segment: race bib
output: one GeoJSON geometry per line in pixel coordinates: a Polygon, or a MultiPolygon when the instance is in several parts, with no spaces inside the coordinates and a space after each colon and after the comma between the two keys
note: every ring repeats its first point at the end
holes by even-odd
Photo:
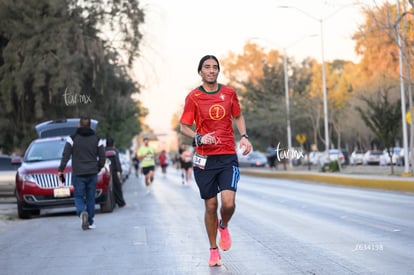
{"type": "Polygon", "coordinates": [[[193,166],[195,166],[201,169],[204,169],[206,164],[207,158],[207,156],[199,155],[201,154],[196,153],[195,155],[194,153],[193,160],[193,166]]]}

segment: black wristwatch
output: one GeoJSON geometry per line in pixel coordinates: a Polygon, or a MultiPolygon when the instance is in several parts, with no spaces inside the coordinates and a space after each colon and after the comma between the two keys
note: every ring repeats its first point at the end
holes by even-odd
{"type": "Polygon", "coordinates": [[[249,139],[249,136],[247,134],[243,134],[242,137],[246,137],[244,138],[249,139]]]}

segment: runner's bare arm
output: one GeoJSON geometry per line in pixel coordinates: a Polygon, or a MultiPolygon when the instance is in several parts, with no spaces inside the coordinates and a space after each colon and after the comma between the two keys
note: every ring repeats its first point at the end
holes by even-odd
{"type": "Polygon", "coordinates": [[[188,137],[193,138],[195,136],[195,132],[189,127],[191,126],[186,125],[181,123],[180,125],[180,129],[181,133],[188,137]]]}
{"type": "MultiPolygon", "coordinates": [[[[241,113],[238,117],[235,117],[236,126],[238,130],[240,135],[242,136],[247,134],[246,129],[246,127],[244,117],[241,113]]],[[[243,154],[243,155],[247,155],[251,150],[252,148],[251,144],[247,138],[243,137],[240,140],[239,148],[240,146],[240,148],[244,147],[245,148],[243,154]]]]}

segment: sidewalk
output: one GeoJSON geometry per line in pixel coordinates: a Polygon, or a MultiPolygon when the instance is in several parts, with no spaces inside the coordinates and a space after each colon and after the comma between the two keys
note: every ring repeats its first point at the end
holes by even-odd
{"type": "Polygon", "coordinates": [[[295,166],[291,169],[285,170],[279,165],[278,169],[274,170],[270,170],[269,168],[241,168],[241,172],[242,174],[266,177],[292,179],[342,185],[366,188],[378,189],[405,192],[414,192],[414,176],[402,176],[405,167],[394,166],[394,175],[391,175],[391,168],[388,166],[344,166],[340,172],[321,172],[319,168],[314,166],[309,170],[307,166],[295,166]]]}

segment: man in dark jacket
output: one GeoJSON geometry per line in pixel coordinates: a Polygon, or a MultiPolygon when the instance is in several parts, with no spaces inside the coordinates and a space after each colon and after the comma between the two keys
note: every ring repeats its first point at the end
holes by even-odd
{"type": "Polygon", "coordinates": [[[91,127],[91,121],[89,117],[81,117],[76,133],[68,137],[64,149],[60,165],[58,169],[59,178],[63,178],[65,166],[72,155],[72,184],[74,188],[74,192],[75,204],[77,215],[81,217],[82,225],[83,230],[91,229],[96,227],[94,223],[95,207],[95,198],[97,179],[97,175],[105,164],[105,154],[104,143],[96,136],[95,132],[91,127]]]}
{"type": "Polygon", "coordinates": [[[115,200],[115,203],[121,208],[126,206],[126,203],[123,196],[122,185],[121,181],[122,175],[122,168],[121,163],[119,157],[119,153],[117,149],[115,147],[113,138],[107,138],[106,143],[105,153],[107,158],[109,159],[111,164],[110,163],[112,177],[113,187],[113,192],[115,200]]]}

